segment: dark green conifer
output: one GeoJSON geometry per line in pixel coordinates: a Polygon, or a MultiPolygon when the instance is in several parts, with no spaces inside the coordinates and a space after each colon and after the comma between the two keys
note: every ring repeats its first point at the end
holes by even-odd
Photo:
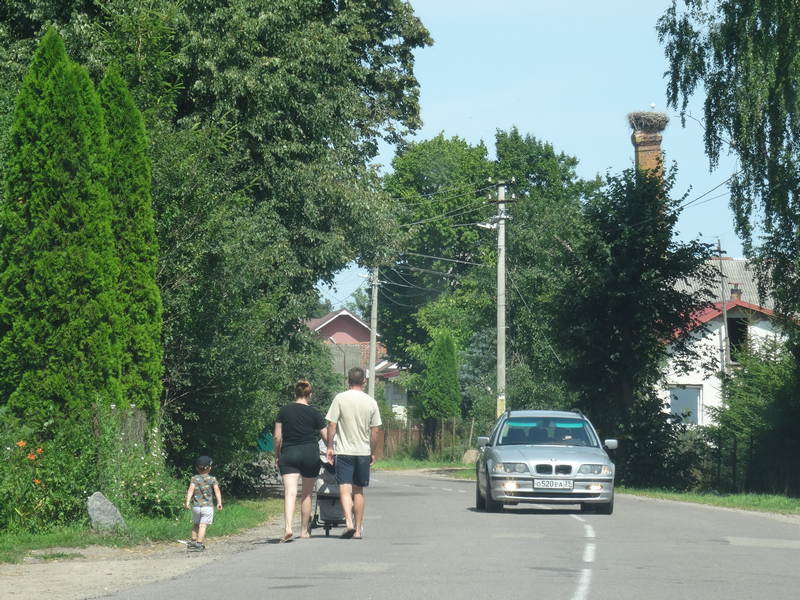
{"type": "Polygon", "coordinates": [[[111,68],[97,88],[104,114],[106,127],[109,134],[109,159],[110,173],[107,184],[113,210],[112,224],[120,270],[117,286],[120,312],[124,325],[122,335],[122,391],[126,401],[147,410],[152,419],[157,413],[161,392],[162,360],[161,334],[162,322],[162,309],[160,293],[156,283],[158,244],[156,235],[151,192],[151,169],[146,132],[143,119],[124,81],[115,68],[111,68]]]}
{"type": "Polygon", "coordinates": [[[11,146],[5,172],[6,196],[0,210],[0,396],[29,427],[43,435],[59,426],[62,415],[80,419],[96,416],[93,407],[121,402],[119,384],[120,368],[119,321],[116,288],[119,272],[111,226],[112,209],[105,183],[108,177],[107,137],[97,94],[85,70],[68,60],[58,33],[51,29],[42,39],[19,95],[12,128],[11,146]]]}

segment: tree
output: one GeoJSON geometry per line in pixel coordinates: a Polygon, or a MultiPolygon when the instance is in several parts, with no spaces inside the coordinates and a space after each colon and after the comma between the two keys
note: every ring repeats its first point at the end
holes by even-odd
{"type": "Polygon", "coordinates": [[[35,529],[73,520],[83,506],[86,490],[109,484],[100,475],[110,470],[116,438],[110,434],[108,413],[123,402],[120,383],[122,318],[117,295],[119,268],[112,229],[112,207],[106,187],[109,176],[107,137],[100,101],[86,71],[67,58],[61,38],[54,29],[49,29],[39,44],[21,88],[14,113],[5,169],[5,193],[0,208],[0,399],[0,436],[22,433],[35,448],[24,459],[29,464],[10,463],[0,483],[9,496],[0,514],[0,527],[35,529]],[[31,473],[35,464],[37,479],[17,476],[31,473]]]}
{"type": "Polygon", "coordinates": [[[106,184],[113,207],[112,226],[117,257],[120,267],[117,289],[122,321],[122,365],[121,382],[123,395],[127,401],[147,411],[153,421],[159,411],[162,387],[161,383],[163,351],[161,345],[162,312],[160,292],[156,284],[156,274],[158,251],[151,195],[151,169],[148,151],[148,143],[143,120],[125,84],[116,69],[111,68],[100,83],[98,90],[109,136],[109,177],[106,184]]]}
{"type": "Polygon", "coordinates": [[[0,353],[2,398],[41,435],[49,427],[57,427],[59,415],[84,416],[93,404],[107,405],[120,402],[119,372],[120,368],[120,315],[116,291],[119,269],[111,226],[112,209],[106,186],[108,171],[107,139],[101,107],[87,72],[67,59],[60,36],[51,28],[40,43],[17,101],[6,168],[6,194],[0,212],[0,353]]]}
{"type": "Polygon", "coordinates": [[[432,139],[410,144],[393,160],[393,172],[385,178],[385,191],[395,198],[403,229],[408,234],[401,246],[402,253],[382,271],[380,313],[381,333],[392,355],[418,371],[422,369],[424,349],[430,338],[430,331],[420,324],[415,313],[446,291],[456,289],[460,284],[460,277],[470,270],[469,262],[479,262],[492,248],[487,232],[469,224],[486,220],[491,209],[484,196],[493,186],[488,180],[492,168],[484,145],[472,146],[460,138],[447,139],[441,134],[432,139]]]}
{"type": "Polygon", "coordinates": [[[451,334],[446,330],[440,330],[433,335],[433,340],[430,351],[426,359],[426,366],[420,393],[421,407],[421,416],[426,422],[426,432],[431,442],[435,438],[436,422],[449,418],[459,416],[461,411],[461,397],[459,392],[458,371],[456,359],[456,349],[451,334]]]}
{"type": "Polygon", "coordinates": [[[711,246],[696,241],[679,242],[673,238],[673,230],[679,214],[681,200],[671,199],[669,195],[675,176],[674,170],[663,178],[651,172],[628,169],[619,176],[608,175],[604,187],[589,196],[585,208],[585,222],[578,237],[561,247],[561,276],[550,302],[556,346],[561,356],[561,369],[566,383],[577,395],[580,405],[604,434],[615,432],[625,425],[639,398],[643,398],[656,383],[668,350],[667,340],[672,340],[673,358],[687,360],[696,356],[690,337],[677,334],[694,328],[696,311],[706,305],[714,279],[714,272],[707,262],[711,254],[711,246]],[[688,279],[696,280],[703,291],[698,295],[685,291],[680,284],[688,279]]]}
{"type": "Polygon", "coordinates": [[[295,358],[318,358],[322,348],[305,342],[303,322],[318,300],[311,288],[355,260],[372,265],[395,229],[392,208],[380,191],[376,171],[369,166],[381,138],[394,142],[419,125],[418,86],[413,74],[414,49],[430,43],[430,37],[406,1],[394,0],[379,3],[299,2],[292,0],[233,0],[221,3],[148,0],[132,4],[126,0],[52,2],[11,0],[0,5],[0,85],[13,85],[13,74],[27,66],[33,39],[46,23],[55,23],[69,43],[71,53],[99,79],[108,64],[117,64],[146,120],[152,143],[154,209],[160,253],[157,276],[163,304],[164,379],[163,414],[174,462],[184,465],[193,451],[204,447],[222,462],[248,446],[285,397],[285,387],[295,371],[295,358]]]}
{"type": "Polygon", "coordinates": [[[797,3],[791,0],[765,2],[758,0],[684,0],[684,11],[675,0],[658,23],[659,38],[664,45],[669,65],[668,103],[685,113],[689,100],[700,87],[705,89],[704,113],[705,142],[711,168],[716,167],[721,151],[731,151],[739,160],[739,170],[730,178],[731,204],[736,216],[736,230],[743,239],[746,254],[756,259],[761,295],[772,294],[778,313],[795,318],[800,312],[800,272],[796,258],[800,250],[800,239],[796,234],[800,221],[800,184],[800,148],[797,143],[800,132],[800,25],[797,18],[797,3]],[[763,241],[759,244],[753,241],[756,236],[763,241]]]}
{"type": "Polygon", "coordinates": [[[576,401],[563,381],[561,365],[565,348],[556,349],[560,333],[553,323],[553,304],[563,268],[559,258],[565,247],[573,243],[586,224],[581,199],[600,187],[598,181],[582,181],[576,174],[578,159],[555,150],[553,145],[530,135],[522,135],[515,127],[508,131],[498,131],[496,137],[497,166],[500,174],[506,181],[514,181],[512,188],[517,200],[509,205],[510,220],[507,227],[508,405],[513,408],[570,408],[576,401]]]}
{"type": "Polygon", "coordinates": [[[720,482],[722,489],[743,490],[749,492],[799,494],[800,490],[800,478],[797,474],[796,448],[800,445],[800,404],[795,393],[798,374],[795,360],[783,341],[768,338],[752,345],[737,356],[738,368],[723,377],[723,406],[713,411],[715,426],[711,428],[709,438],[715,442],[718,452],[736,452],[735,461],[738,473],[733,473],[720,482]]]}

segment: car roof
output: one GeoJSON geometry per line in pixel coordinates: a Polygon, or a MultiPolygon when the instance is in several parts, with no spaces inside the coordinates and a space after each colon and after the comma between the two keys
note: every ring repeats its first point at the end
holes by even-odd
{"type": "Polygon", "coordinates": [[[569,411],[541,410],[512,410],[507,413],[508,417],[541,418],[577,418],[586,419],[581,413],[569,411]]]}

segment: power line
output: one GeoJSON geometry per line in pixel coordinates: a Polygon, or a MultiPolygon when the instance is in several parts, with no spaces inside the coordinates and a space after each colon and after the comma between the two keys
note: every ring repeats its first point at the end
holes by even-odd
{"type": "Polygon", "coordinates": [[[381,288],[379,288],[379,292],[383,298],[396,305],[407,308],[419,308],[419,305],[411,305],[399,302],[395,300],[390,296],[381,288]]]}
{"type": "Polygon", "coordinates": [[[409,265],[396,265],[395,268],[407,269],[419,272],[422,272],[437,275],[454,279],[458,280],[462,277],[449,273],[416,267],[409,265]]]}
{"type": "MultiPolygon", "coordinates": [[[[535,328],[531,328],[531,331],[540,343],[544,343],[554,356],[559,364],[563,364],[559,356],[547,339],[540,337],[539,333],[535,328]]],[[[526,299],[517,286],[510,273],[508,273],[509,281],[511,282],[512,286],[522,301],[525,308],[531,317],[535,319],[535,315],[528,305],[526,299]]]]}
{"type": "MultiPolygon", "coordinates": [[[[465,191],[461,193],[452,196],[436,199],[441,202],[449,200],[455,199],[474,194],[478,194],[494,186],[490,184],[490,185],[472,190],[465,191]]],[[[441,191],[432,192],[428,194],[417,194],[418,197],[423,199],[409,203],[413,205],[418,205],[424,202],[424,199],[429,198],[441,193],[447,193],[451,190],[439,190],[441,191]]],[[[402,196],[398,196],[394,197],[390,197],[389,200],[394,201],[404,201],[408,202],[409,199],[402,196]]],[[[458,189],[455,186],[452,190],[458,189]]]]}
{"type": "Polygon", "coordinates": [[[481,200],[463,207],[459,207],[446,212],[437,216],[406,224],[402,224],[401,227],[408,227],[427,223],[439,220],[463,215],[476,210],[482,206],[486,205],[485,200],[481,200]]]}
{"type": "Polygon", "coordinates": [[[476,266],[480,266],[487,267],[493,265],[490,265],[457,259],[453,259],[449,258],[433,256],[413,252],[407,251],[402,254],[413,256],[456,263],[476,266]]]}

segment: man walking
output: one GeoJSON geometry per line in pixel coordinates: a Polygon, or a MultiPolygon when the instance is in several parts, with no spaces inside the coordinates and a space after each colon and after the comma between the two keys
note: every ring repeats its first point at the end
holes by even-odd
{"type": "Polygon", "coordinates": [[[364,490],[369,484],[370,467],[375,461],[375,447],[378,429],[382,423],[376,401],[363,391],[365,380],[365,371],[359,367],[352,367],[348,373],[348,390],[335,396],[326,416],[328,422],[327,453],[328,462],[335,464],[336,474],[340,492],[340,500],[346,523],[346,529],[341,537],[360,539],[362,535],[362,523],[365,507],[364,490]]]}

